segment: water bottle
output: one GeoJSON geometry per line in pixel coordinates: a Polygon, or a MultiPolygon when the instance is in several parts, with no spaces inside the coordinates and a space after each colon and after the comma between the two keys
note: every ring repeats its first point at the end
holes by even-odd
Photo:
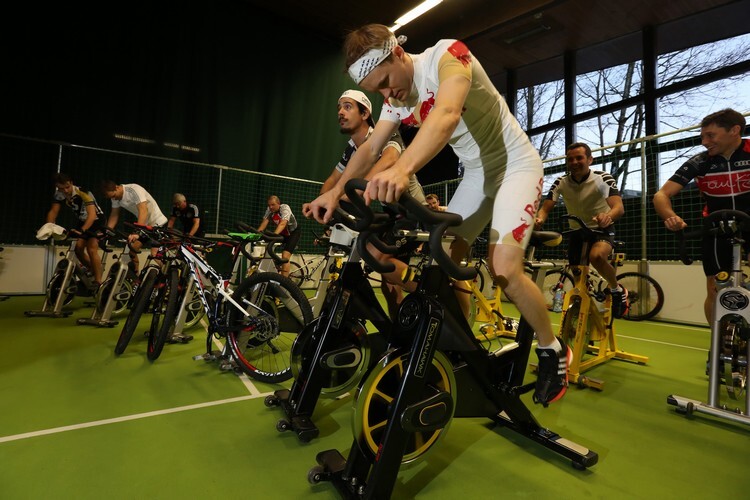
{"type": "Polygon", "coordinates": [[[563,287],[562,283],[558,283],[555,290],[552,306],[552,312],[561,312],[563,303],[564,293],[563,287]]]}

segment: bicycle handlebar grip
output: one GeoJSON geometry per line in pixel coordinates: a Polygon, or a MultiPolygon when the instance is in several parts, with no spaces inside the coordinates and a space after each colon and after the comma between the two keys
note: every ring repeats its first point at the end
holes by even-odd
{"type": "Polygon", "coordinates": [[[373,269],[381,274],[391,272],[395,270],[395,265],[389,262],[380,262],[370,253],[368,251],[366,247],[368,240],[372,242],[375,247],[378,248],[376,241],[385,246],[374,234],[372,230],[365,230],[360,233],[356,241],[357,251],[365,262],[373,269]]]}
{"type": "Polygon", "coordinates": [[[464,221],[460,215],[448,212],[433,211],[416,200],[405,191],[399,201],[406,209],[416,216],[419,221],[431,224],[437,224],[437,227],[430,231],[430,251],[432,256],[441,267],[453,278],[457,280],[473,280],[477,274],[476,268],[470,266],[463,268],[456,264],[444,250],[442,244],[442,237],[444,233],[449,227],[458,226],[464,221]]]}
{"type": "Polygon", "coordinates": [[[675,232],[678,239],[678,248],[680,259],[684,265],[691,265],[693,262],[692,258],[690,258],[687,252],[686,245],[686,236],[683,229],[675,232]]]}
{"type": "Polygon", "coordinates": [[[368,181],[360,178],[350,179],[345,185],[345,192],[348,197],[350,202],[359,213],[356,215],[359,219],[354,227],[350,228],[357,231],[361,231],[371,226],[375,217],[373,210],[367,205],[357,190],[365,191],[368,181]]]}
{"type": "Polygon", "coordinates": [[[274,248],[278,245],[282,244],[283,238],[283,237],[278,238],[282,241],[270,241],[266,248],[266,251],[276,264],[284,264],[290,261],[289,259],[285,259],[275,253],[274,248]]]}

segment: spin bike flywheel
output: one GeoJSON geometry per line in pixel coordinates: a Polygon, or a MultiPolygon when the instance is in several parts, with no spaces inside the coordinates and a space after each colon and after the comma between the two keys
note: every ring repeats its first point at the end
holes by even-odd
{"type": "MultiPolygon", "coordinates": [[[[320,396],[328,398],[334,398],[351,390],[359,383],[364,372],[369,368],[371,352],[367,331],[360,321],[345,320],[340,328],[335,332],[329,332],[329,337],[334,337],[330,344],[329,355],[318,361],[329,367],[326,371],[327,376],[321,391],[320,396]]],[[[291,368],[295,381],[309,373],[311,364],[314,360],[316,348],[324,332],[318,330],[321,320],[328,321],[319,317],[312,322],[306,325],[294,341],[291,352],[291,368]]]]}
{"type": "Polygon", "coordinates": [[[742,326],[742,324],[727,321],[722,323],[721,332],[721,349],[720,359],[721,363],[719,368],[722,373],[729,398],[738,399],[745,390],[747,381],[747,344],[748,340],[747,336],[750,329],[742,326]]]}
{"type": "MultiPolygon", "coordinates": [[[[400,349],[387,352],[371,369],[360,386],[356,396],[353,425],[355,437],[358,441],[361,450],[374,459],[378,452],[379,444],[387,426],[390,406],[396,398],[407,367],[410,352],[400,349]]],[[[433,358],[431,366],[424,375],[426,381],[421,399],[426,399],[442,392],[449,393],[453,403],[449,415],[443,415],[447,422],[444,427],[435,430],[414,432],[409,436],[402,459],[402,464],[409,464],[423,457],[445,434],[450,424],[457,401],[457,390],[452,364],[446,356],[437,350],[433,358]]]]}

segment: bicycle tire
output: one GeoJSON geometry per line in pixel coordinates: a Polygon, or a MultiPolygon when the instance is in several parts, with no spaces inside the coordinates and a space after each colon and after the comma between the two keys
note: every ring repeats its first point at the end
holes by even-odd
{"type": "Polygon", "coordinates": [[[147,358],[152,361],[157,360],[162,351],[169,333],[170,329],[174,326],[178,311],[180,299],[180,292],[179,288],[180,274],[179,270],[175,267],[170,267],[165,278],[164,285],[166,289],[160,294],[161,302],[154,306],[154,315],[152,319],[152,327],[149,332],[147,354],[147,358]],[[164,310],[162,315],[161,310],[162,304],[164,304],[164,310]]]}
{"type": "Polygon", "coordinates": [[[289,261],[290,271],[288,276],[291,281],[297,286],[301,288],[304,281],[306,277],[300,265],[296,262],[289,261]]]}
{"type": "Polygon", "coordinates": [[[552,305],[554,298],[556,288],[558,283],[562,281],[563,285],[563,289],[565,293],[569,292],[574,286],[574,279],[572,275],[563,270],[558,269],[554,269],[546,272],[544,283],[542,289],[542,291],[547,309],[552,311],[552,305]]]}
{"type": "MultiPolygon", "coordinates": [[[[190,300],[185,306],[187,310],[184,328],[186,330],[191,328],[198,324],[205,314],[205,309],[197,288],[198,287],[193,287],[192,292],[192,296],[190,300]]],[[[191,279],[189,275],[187,279],[191,279]]]]}
{"type": "Polygon", "coordinates": [[[628,311],[622,318],[632,321],[641,321],[650,319],[657,315],[661,310],[664,304],[664,293],[662,288],[658,282],[653,278],[645,274],[637,272],[626,272],[617,276],[618,282],[628,290],[630,306],[628,311]]]}
{"type": "Polygon", "coordinates": [[[149,303],[156,281],[158,270],[153,268],[147,272],[142,281],[134,298],[133,306],[128,316],[125,321],[124,325],[116,344],[114,352],[117,356],[124,352],[132,337],[139,322],[149,303]]]}
{"type": "Polygon", "coordinates": [[[301,290],[288,278],[275,273],[253,273],[242,282],[232,295],[234,301],[244,306],[248,317],[231,305],[226,317],[230,330],[227,335],[227,343],[233,358],[241,370],[255,380],[271,383],[280,383],[292,378],[291,359],[291,350],[295,340],[304,327],[313,320],[313,313],[309,301],[301,290]]]}

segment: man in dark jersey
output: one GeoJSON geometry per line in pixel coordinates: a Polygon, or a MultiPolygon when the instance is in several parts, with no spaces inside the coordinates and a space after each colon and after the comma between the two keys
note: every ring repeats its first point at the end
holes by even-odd
{"type": "Polygon", "coordinates": [[[182,227],[182,232],[190,236],[204,237],[204,231],[200,212],[196,204],[187,202],[185,195],[180,193],[173,194],[173,208],[172,213],[168,221],[168,227],[172,228],[177,220],[180,220],[182,227]]]}
{"type": "MultiPolygon", "coordinates": [[[[321,188],[320,193],[324,193],[331,189],[341,178],[350,160],[360,146],[372,132],[375,123],[372,117],[372,105],[370,100],[363,92],[356,90],[345,90],[340,97],[337,106],[337,115],[341,134],[349,135],[349,140],[341,158],[321,188]]],[[[405,147],[401,135],[395,132],[382,149],[380,157],[366,177],[368,179],[373,175],[388,168],[394,163],[405,147]]],[[[398,306],[403,299],[402,284],[395,284],[388,281],[389,277],[385,276],[381,281],[381,290],[387,303],[389,314],[394,318],[398,306]]],[[[401,263],[389,279],[395,283],[402,270],[401,266],[407,266],[411,251],[415,249],[416,245],[400,245],[401,251],[396,257],[401,263]]],[[[420,184],[415,175],[409,177],[408,192],[418,201],[426,205],[424,193],[420,184]]],[[[370,245],[367,247],[376,258],[390,261],[395,264],[393,257],[383,255],[370,245]]],[[[303,214],[309,216],[309,204],[303,204],[303,214]]],[[[386,240],[390,244],[395,244],[395,241],[386,240]]]]}
{"type": "Polygon", "coordinates": [[[47,215],[46,222],[51,223],[55,222],[59,214],[60,207],[64,204],[72,210],[80,223],[74,230],[78,238],[75,249],[76,255],[80,262],[92,271],[95,283],[101,283],[103,270],[101,259],[99,255],[99,242],[98,237],[102,237],[102,230],[106,224],[103,211],[98,205],[94,196],[90,191],[82,187],[74,185],[70,177],[63,173],[59,173],[52,177],[56,188],[51,207],[47,215]]]}
{"type": "MultiPolygon", "coordinates": [[[[608,283],[608,290],[612,297],[612,312],[615,318],[621,318],[628,310],[627,290],[617,283],[616,271],[609,261],[609,256],[614,247],[614,222],[624,215],[623,202],[615,180],[609,173],[590,169],[593,159],[590,147],[583,143],[573,143],[566,148],[566,161],[568,173],[557,178],[553,184],[535,219],[535,228],[540,229],[562,195],[568,214],[576,215],[586,222],[588,226],[606,231],[606,235],[599,236],[589,250],[589,262],[608,283]]],[[[583,242],[578,231],[569,244],[569,260],[572,265],[579,265],[583,242]]],[[[575,230],[579,224],[570,220],[570,227],[575,230]]]]}
{"type": "MultiPolygon", "coordinates": [[[[687,184],[694,180],[706,203],[704,211],[705,216],[719,210],[730,209],[750,213],[750,140],[741,138],[746,126],[745,116],[732,109],[725,109],[706,116],[701,123],[701,143],[707,150],[694,156],[684,163],[653,197],[653,203],[656,211],[663,220],[668,230],[677,231],[687,227],[685,221],[674,212],[671,201],[687,184]]],[[[717,294],[715,276],[718,272],[731,266],[732,248],[726,239],[711,237],[704,239],[702,250],[703,269],[706,276],[707,295],[704,304],[704,311],[708,323],[712,324],[714,304],[717,294]]],[[[747,253],[750,234],[745,234],[745,249],[747,253]]]]}

